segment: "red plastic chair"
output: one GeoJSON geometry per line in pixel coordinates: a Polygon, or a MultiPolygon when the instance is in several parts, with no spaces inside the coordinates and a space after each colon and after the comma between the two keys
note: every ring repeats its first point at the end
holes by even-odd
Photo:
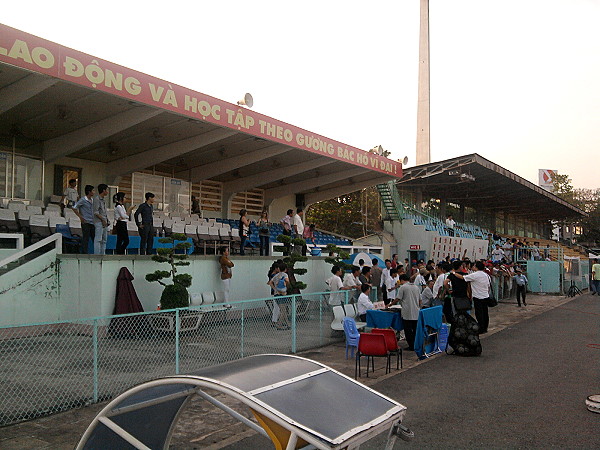
{"type": "Polygon", "coordinates": [[[374,357],[382,357],[386,358],[386,374],[388,373],[389,365],[389,353],[386,344],[384,334],[364,333],[360,333],[360,336],[358,344],[358,350],[356,354],[355,369],[355,379],[360,376],[360,361],[362,356],[367,356],[367,376],[368,378],[369,366],[369,359],[371,360],[372,368],[374,373],[374,357]]]}
{"type": "Polygon", "coordinates": [[[394,330],[390,329],[373,328],[371,333],[383,334],[385,338],[388,351],[390,353],[390,357],[395,354],[397,357],[397,370],[403,367],[402,354],[402,350],[399,346],[396,338],[396,334],[394,330]]]}

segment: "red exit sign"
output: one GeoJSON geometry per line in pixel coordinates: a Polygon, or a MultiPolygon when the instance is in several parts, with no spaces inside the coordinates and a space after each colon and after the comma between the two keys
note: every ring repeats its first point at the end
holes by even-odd
{"type": "Polygon", "coordinates": [[[409,250],[420,250],[420,245],[410,245],[409,248],[409,250]]]}

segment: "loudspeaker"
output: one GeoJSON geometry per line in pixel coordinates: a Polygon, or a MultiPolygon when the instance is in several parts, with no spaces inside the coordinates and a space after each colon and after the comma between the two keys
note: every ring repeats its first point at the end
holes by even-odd
{"type": "Polygon", "coordinates": [[[236,103],[239,105],[246,106],[250,108],[252,108],[253,104],[253,98],[251,94],[250,93],[246,93],[243,99],[240,100],[236,103]]]}

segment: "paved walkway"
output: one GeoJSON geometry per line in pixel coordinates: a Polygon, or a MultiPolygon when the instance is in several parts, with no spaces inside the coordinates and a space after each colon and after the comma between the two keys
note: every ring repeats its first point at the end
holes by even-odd
{"type": "MultiPolygon", "coordinates": [[[[70,449],[74,447],[86,428],[97,413],[105,404],[99,404],[11,426],[0,428],[0,448],[5,449],[37,448],[70,449]]],[[[235,422],[227,415],[209,406],[203,401],[195,399],[182,415],[173,436],[172,448],[223,448],[229,446],[235,447],[243,443],[245,438],[252,440],[256,433],[235,422]]],[[[498,332],[519,323],[561,306],[573,299],[563,297],[530,295],[527,307],[519,308],[513,303],[501,302],[498,306],[490,311],[491,320],[488,334],[482,336],[484,351],[486,347],[485,341],[498,332]]],[[[376,370],[368,379],[363,377],[361,381],[367,385],[377,387],[403,379],[403,373],[418,366],[427,373],[430,362],[434,361],[443,370],[443,354],[420,362],[413,353],[404,352],[404,369],[385,374],[382,362],[376,361],[376,370]]],[[[302,356],[322,362],[347,375],[354,376],[354,361],[344,359],[344,344],[340,342],[335,344],[301,353],[302,356]]],[[[248,412],[242,410],[245,416],[250,416],[248,412]]]]}

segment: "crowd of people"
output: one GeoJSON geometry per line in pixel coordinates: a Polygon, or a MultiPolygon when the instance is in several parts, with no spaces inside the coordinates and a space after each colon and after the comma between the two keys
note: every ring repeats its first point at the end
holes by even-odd
{"type": "Polygon", "coordinates": [[[342,277],[342,270],[338,265],[331,268],[332,276],[325,280],[330,290],[329,304],[333,306],[344,303],[346,294],[343,290],[349,290],[349,302],[357,304],[357,309],[361,320],[365,322],[367,310],[376,308],[369,294],[373,288],[377,289],[377,301],[383,302],[386,308],[401,307],[401,314],[409,350],[413,349],[419,310],[441,305],[446,322],[453,323],[456,312],[455,305],[459,302],[468,302],[469,309],[474,311],[481,335],[488,332],[489,316],[488,307],[490,294],[493,290],[493,278],[498,277],[509,285],[509,289],[516,285],[516,297],[518,306],[526,305],[527,278],[519,265],[494,262],[487,260],[471,261],[467,258],[441,261],[436,264],[434,261],[407,261],[403,264],[398,261],[398,255],[393,255],[392,259],[385,259],[385,267],[379,268],[378,259],[373,259],[371,267],[366,266],[362,260],[342,277]]]}
{"type": "MultiPolygon", "coordinates": [[[[106,250],[106,245],[109,227],[109,218],[105,198],[109,193],[109,186],[102,183],[95,187],[87,184],[84,189],[84,194],[81,198],[77,198],[76,180],[69,180],[69,187],[64,191],[63,199],[66,203],[65,207],[72,209],[81,221],[82,235],[80,252],[84,254],[89,253],[90,240],[93,244],[93,254],[104,255],[106,250]]],[[[155,195],[148,191],[145,195],[145,202],[139,205],[133,215],[141,239],[139,253],[143,255],[152,253],[153,245],[153,238],[155,233],[153,225],[153,206],[155,195]]],[[[130,215],[135,207],[131,206],[127,211],[125,204],[126,196],[124,192],[118,192],[113,196],[114,208],[114,216],[113,231],[116,235],[116,254],[124,254],[129,243],[127,224],[130,215]]]]}
{"type": "Polygon", "coordinates": [[[488,234],[488,255],[492,262],[497,262],[510,263],[516,261],[524,261],[528,260],[543,261],[552,261],[551,249],[549,245],[544,248],[540,248],[540,244],[537,240],[532,243],[528,242],[526,238],[508,238],[504,239],[497,235],[488,234]]]}

